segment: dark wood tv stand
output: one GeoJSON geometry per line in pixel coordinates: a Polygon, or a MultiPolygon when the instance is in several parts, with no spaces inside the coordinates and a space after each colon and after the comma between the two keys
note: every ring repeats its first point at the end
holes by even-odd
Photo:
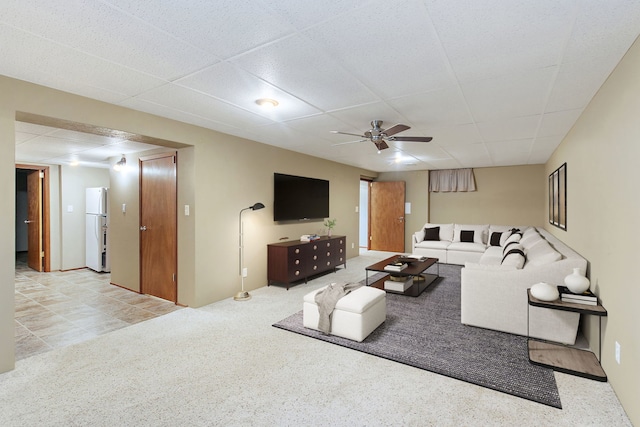
{"type": "Polygon", "coordinates": [[[268,244],[268,285],[275,283],[281,283],[286,285],[287,291],[291,284],[304,279],[305,283],[309,277],[331,270],[335,270],[337,266],[342,265],[346,266],[346,236],[322,236],[317,240],[306,242],[297,240],[268,244]]]}

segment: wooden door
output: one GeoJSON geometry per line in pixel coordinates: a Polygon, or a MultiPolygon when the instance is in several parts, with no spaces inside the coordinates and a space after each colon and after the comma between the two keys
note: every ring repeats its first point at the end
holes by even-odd
{"type": "Polygon", "coordinates": [[[370,250],[374,250],[396,252],[404,252],[404,237],[405,231],[404,227],[405,191],[405,182],[399,181],[397,182],[372,182],[370,185],[370,205],[369,209],[370,239],[370,250]]]}
{"type": "Polygon", "coordinates": [[[176,176],[176,153],[164,153],[159,155],[140,158],[140,272],[141,292],[177,303],[177,209],[176,176]]]}
{"type": "Polygon", "coordinates": [[[28,208],[27,206],[28,217],[25,221],[28,225],[28,266],[33,269],[39,272],[43,272],[42,217],[42,182],[41,173],[38,169],[29,173],[27,177],[27,192],[28,208]]]}

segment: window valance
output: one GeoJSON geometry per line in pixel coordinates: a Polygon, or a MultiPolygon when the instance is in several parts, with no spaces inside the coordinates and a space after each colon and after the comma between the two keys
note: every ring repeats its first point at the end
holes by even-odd
{"type": "Polygon", "coordinates": [[[467,168],[464,169],[433,170],[429,172],[429,192],[465,192],[476,191],[475,180],[472,168],[467,168]]]}

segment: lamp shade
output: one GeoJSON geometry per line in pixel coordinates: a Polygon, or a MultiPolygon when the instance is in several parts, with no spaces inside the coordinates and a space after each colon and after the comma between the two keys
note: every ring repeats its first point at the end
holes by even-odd
{"type": "Polygon", "coordinates": [[[253,210],[257,210],[261,209],[265,207],[263,203],[257,202],[253,206],[249,207],[253,210]]]}

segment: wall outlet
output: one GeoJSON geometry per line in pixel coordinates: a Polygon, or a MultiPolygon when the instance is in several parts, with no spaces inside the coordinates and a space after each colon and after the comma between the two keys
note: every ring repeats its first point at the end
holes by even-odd
{"type": "Polygon", "coordinates": [[[615,359],[618,364],[622,363],[621,362],[621,347],[620,345],[616,340],[615,345],[615,359]]]}
{"type": "Polygon", "coordinates": [[[242,277],[247,277],[248,275],[248,271],[246,267],[242,269],[242,277]]]}
{"type": "Polygon", "coordinates": [[[190,214],[190,207],[187,203],[187,205],[184,205],[184,214],[185,216],[189,216],[190,214]]]}
{"type": "Polygon", "coordinates": [[[352,243],[351,248],[354,249],[355,245],[352,241],[352,243]]]}

